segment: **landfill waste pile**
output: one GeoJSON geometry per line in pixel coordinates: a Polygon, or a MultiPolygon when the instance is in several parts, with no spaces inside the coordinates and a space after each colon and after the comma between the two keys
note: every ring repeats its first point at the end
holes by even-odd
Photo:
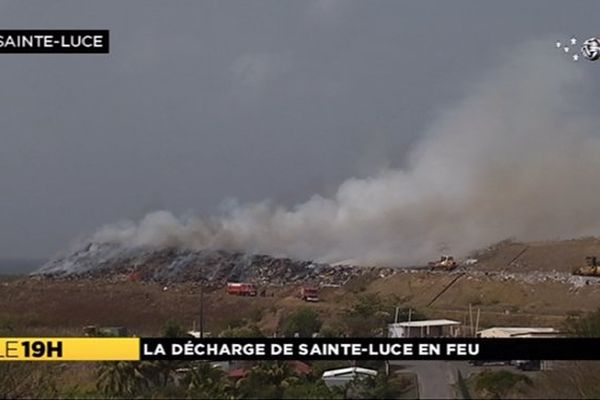
{"type": "Polygon", "coordinates": [[[261,285],[284,285],[298,283],[312,283],[324,286],[342,286],[353,277],[371,273],[380,276],[386,276],[394,273],[392,269],[375,267],[371,268],[343,265],[333,265],[261,255],[219,250],[189,250],[173,248],[132,247],[108,243],[90,243],[68,254],[53,259],[31,274],[36,277],[58,279],[79,279],[132,280],[146,282],[202,282],[208,284],[221,285],[227,282],[249,282],[261,285]]]}

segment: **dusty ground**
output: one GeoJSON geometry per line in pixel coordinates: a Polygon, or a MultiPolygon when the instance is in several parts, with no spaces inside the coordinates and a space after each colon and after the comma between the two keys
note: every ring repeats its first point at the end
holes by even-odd
{"type": "Polygon", "coordinates": [[[594,238],[583,238],[570,240],[537,242],[521,243],[513,243],[507,242],[482,251],[477,257],[480,263],[474,268],[484,270],[503,270],[515,272],[546,271],[554,271],[571,272],[573,268],[584,264],[585,256],[600,255],[600,239],[594,238]]]}
{"type": "MultiPolygon", "coordinates": [[[[92,324],[107,326],[127,326],[132,333],[140,335],[158,334],[167,320],[174,320],[190,328],[199,315],[200,289],[196,286],[169,286],[166,291],[161,285],[124,282],[116,284],[90,281],[78,282],[59,282],[24,279],[11,282],[3,282],[0,287],[0,325],[9,325],[21,334],[33,334],[50,331],[57,334],[80,334],[82,326],[92,324]]],[[[495,325],[547,325],[559,327],[568,314],[594,310],[600,302],[600,285],[592,285],[573,290],[570,286],[553,282],[529,284],[514,281],[498,282],[488,278],[473,278],[466,275],[461,276],[438,298],[439,293],[456,277],[451,275],[424,273],[400,273],[386,279],[375,280],[357,290],[342,288],[326,288],[321,291],[322,302],[308,305],[319,311],[326,321],[353,303],[359,294],[378,293],[383,296],[395,295],[399,306],[413,307],[430,317],[452,318],[468,323],[468,305],[481,310],[480,327],[495,325]]],[[[295,297],[296,288],[270,289],[267,297],[237,297],[227,295],[223,288],[205,292],[206,329],[218,331],[243,318],[257,323],[266,332],[274,332],[281,317],[295,308],[306,304],[295,297]]]]}

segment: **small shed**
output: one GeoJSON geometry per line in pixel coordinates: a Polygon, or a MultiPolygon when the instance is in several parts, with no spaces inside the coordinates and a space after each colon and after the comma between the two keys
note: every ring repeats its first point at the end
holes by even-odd
{"type": "Polygon", "coordinates": [[[409,321],[388,324],[388,337],[393,338],[424,338],[447,337],[457,337],[458,335],[461,323],[460,322],[446,319],[439,319],[435,320],[409,321]]]}
{"type": "Polygon", "coordinates": [[[368,377],[376,377],[379,373],[375,370],[366,368],[358,367],[348,367],[344,368],[329,370],[322,373],[322,378],[326,385],[329,387],[343,386],[352,381],[357,380],[364,379],[368,377]]]}

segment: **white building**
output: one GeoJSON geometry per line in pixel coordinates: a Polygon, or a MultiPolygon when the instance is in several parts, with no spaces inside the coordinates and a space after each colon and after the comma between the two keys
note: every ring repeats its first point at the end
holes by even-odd
{"type": "Polygon", "coordinates": [[[369,377],[376,377],[379,373],[375,370],[359,367],[348,367],[344,368],[329,370],[323,372],[322,377],[323,380],[328,387],[343,386],[352,381],[356,379],[358,380],[363,379],[369,377]]]}
{"type": "MultiPolygon", "coordinates": [[[[545,327],[494,327],[482,330],[477,332],[477,337],[484,338],[551,338],[560,336],[560,332],[553,328],[545,327]]],[[[536,361],[528,360],[513,360],[511,363],[522,369],[530,369],[549,370],[553,368],[553,361],[549,360],[540,360],[536,361]]]]}
{"type": "Polygon", "coordinates": [[[388,337],[393,338],[420,338],[443,337],[458,337],[461,322],[445,319],[439,319],[437,320],[410,321],[388,324],[388,337]]]}
{"type": "Polygon", "coordinates": [[[560,333],[553,328],[545,327],[493,327],[487,329],[481,330],[477,332],[477,337],[486,338],[520,338],[543,337],[557,337],[560,333]]]}

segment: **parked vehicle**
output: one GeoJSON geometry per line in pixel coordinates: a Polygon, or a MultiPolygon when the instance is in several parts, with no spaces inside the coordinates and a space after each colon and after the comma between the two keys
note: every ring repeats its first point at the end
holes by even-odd
{"type": "Polygon", "coordinates": [[[256,287],[252,284],[248,283],[227,283],[227,293],[231,295],[244,296],[257,296],[257,291],[256,287]]]}
{"type": "Polygon", "coordinates": [[[317,288],[311,287],[301,287],[300,290],[300,297],[303,301],[310,302],[317,302],[319,301],[318,290],[317,288]]]}

